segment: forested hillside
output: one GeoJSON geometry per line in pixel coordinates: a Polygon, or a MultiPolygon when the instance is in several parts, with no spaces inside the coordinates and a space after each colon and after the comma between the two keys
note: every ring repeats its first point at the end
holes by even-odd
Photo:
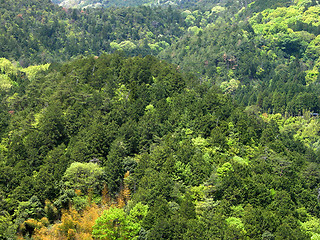
{"type": "MultiPolygon", "coordinates": [[[[320,8],[318,1],[307,0],[287,1],[186,1],[177,6],[143,6],[119,8],[62,8],[48,1],[0,1],[0,155],[0,239],[217,239],[320,239],[320,169],[319,72],[320,52],[318,43],[320,8]]],[[[88,7],[94,1],[86,1],[88,7]]]]}
{"type": "MultiPolygon", "coordinates": [[[[201,82],[193,76],[180,73],[176,67],[151,57],[139,58],[125,58],[118,55],[103,55],[98,58],[92,57],[73,61],[65,64],[39,68],[33,75],[24,74],[25,70],[9,65],[4,70],[12,69],[10,76],[13,86],[2,93],[1,189],[2,193],[1,207],[4,212],[1,229],[6,229],[2,236],[10,236],[16,229],[23,237],[34,233],[36,238],[64,236],[83,234],[82,222],[71,224],[64,223],[53,232],[46,228],[59,217],[59,212],[72,204],[74,212],[90,208],[92,203],[103,204],[102,191],[108,189],[109,195],[104,196],[105,205],[121,206],[121,201],[125,207],[120,209],[129,222],[124,224],[140,224],[135,235],[149,239],[179,239],[246,238],[260,238],[263,234],[282,239],[284,235],[291,239],[306,239],[317,232],[319,208],[317,197],[317,188],[319,181],[318,159],[312,147],[319,142],[319,135],[310,132],[319,128],[319,121],[312,118],[303,120],[313,126],[305,130],[300,118],[283,119],[279,116],[260,116],[253,111],[246,111],[210,84],[201,82]],[[141,205],[145,211],[137,223],[129,217],[134,208],[141,205]],[[124,188],[128,193],[121,196],[124,188]]],[[[102,215],[93,229],[110,230],[102,215]]],[[[96,231],[94,236],[99,237],[102,232],[96,231]]],[[[122,234],[128,234],[124,228],[122,234]]],[[[116,211],[112,206],[109,211],[116,211]]]]}
{"type": "Polygon", "coordinates": [[[319,113],[319,89],[318,85],[319,79],[319,50],[318,43],[320,30],[318,22],[320,7],[316,1],[298,1],[298,3],[288,7],[280,7],[273,9],[267,9],[261,12],[255,13],[259,5],[253,3],[234,16],[224,15],[227,19],[219,19],[215,22],[202,28],[193,27],[194,31],[184,37],[160,54],[164,59],[172,61],[188,71],[196,72],[205,79],[220,86],[224,92],[232,95],[238,101],[248,106],[256,105],[265,112],[298,115],[305,109],[319,113]],[[253,15],[250,19],[245,17],[249,15],[253,15]]]}
{"type": "Polygon", "coordinates": [[[67,60],[75,56],[82,55],[99,55],[105,52],[110,53],[119,50],[131,55],[138,55],[157,54],[182,35],[186,29],[194,23],[188,21],[181,11],[173,8],[151,8],[146,6],[134,8],[86,9],[85,10],[75,9],[67,9],[56,6],[49,2],[43,0],[39,1],[10,1],[0,1],[0,9],[1,13],[0,18],[1,25],[0,26],[0,57],[4,57],[11,60],[18,61],[20,65],[24,67],[33,64],[39,64],[45,62],[59,62],[67,60]]]}

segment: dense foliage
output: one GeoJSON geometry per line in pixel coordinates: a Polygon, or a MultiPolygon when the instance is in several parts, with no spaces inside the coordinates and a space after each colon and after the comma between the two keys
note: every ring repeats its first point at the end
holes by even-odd
{"type": "MultiPolygon", "coordinates": [[[[232,94],[237,100],[245,105],[256,105],[265,112],[295,115],[301,115],[304,108],[314,112],[319,112],[319,57],[318,41],[319,37],[319,25],[318,21],[320,6],[314,1],[298,1],[298,3],[288,7],[279,7],[275,9],[267,9],[261,12],[253,14],[254,16],[249,19],[245,18],[256,11],[257,3],[250,4],[247,9],[242,10],[232,18],[228,15],[223,15],[225,19],[221,18],[211,24],[185,35],[182,39],[160,54],[164,58],[178,64],[184,69],[197,73],[205,79],[209,79],[212,83],[220,85],[221,89],[226,93],[232,94]]],[[[263,1],[271,5],[272,1],[263,1]]]]}
{"type": "MultiPolygon", "coordinates": [[[[162,8],[145,6],[122,8],[70,9],[59,7],[46,0],[37,1],[33,0],[26,2],[21,0],[15,1],[9,0],[0,2],[0,23],[0,56],[11,60],[18,61],[21,66],[25,66],[50,62],[64,61],[78,55],[99,55],[103,53],[109,53],[120,50],[131,56],[138,55],[144,56],[149,54],[156,55],[169,46],[187,32],[197,32],[199,28],[203,28],[215,21],[227,8],[230,15],[238,9],[228,1],[217,1],[222,5],[210,7],[210,4],[202,5],[202,10],[180,10],[170,6],[162,8]]],[[[244,6],[243,2],[235,6],[244,6]]]]}
{"type": "Polygon", "coordinates": [[[0,57],[4,57],[8,59],[18,61],[22,67],[37,63],[63,61],[78,55],[99,55],[105,52],[109,53],[119,50],[123,51],[130,55],[139,55],[156,54],[169,45],[183,34],[184,30],[194,23],[186,21],[186,16],[176,9],[172,8],[152,8],[145,6],[134,8],[87,9],[83,10],[79,9],[67,9],[56,6],[43,0],[39,1],[11,1],[0,1],[0,45],[0,57]]]}
{"type": "Polygon", "coordinates": [[[184,2],[189,9],[150,7],[66,9],[54,5],[48,1],[0,1],[0,48],[0,154],[0,239],[233,239],[320,239],[320,217],[319,192],[320,176],[319,65],[319,3],[310,0],[286,1],[222,1],[184,2]]]}
{"type": "MultiPolygon", "coordinates": [[[[269,234],[280,240],[286,235],[288,239],[305,239],[318,231],[305,227],[317,218],[319,211],[317,196],[317,187],[319,183],[318,159],[315,152],[320,137],[297,118],[293,120],[264,115],[260,117],[258,113],[238,107],[233,100],[225,96],[209,82],[203,82],[192,76],[183,74],[175,67],[152,57],[138,58],[125,58],[119,55],[103,55],[76,60],[62,65],[53,63],[46,71],[40,67],[31,80],[23,73],[24,69],[15,69],[15,74],[11,75],[12,87],[3,91],[2,108],[3,121],[1,148],[1,187],[2,193],[1,208],[9,217],[1,225],[7,229],[19,229],[20,234],[27,235],[46,223],[32,223],[45,217],[49,222],[55,219],[61,209],[67,208],[71,202],[75,209],[63,217],[73,216],[74,212],[88,206],[86,195],[91,194],[97,203],[101,203],[101,194],[107,186],[111,198],[117,198],[118,193],[126,196],[123,201],[128,203],[124,211],[111,208],[119,222],[118,234],[111,229],[110,233],[126,237],[127,226],[137,229],[127,234],[135,234],[148,239],[191,239],[234,238],[257,238],[269,234]],[[136,204],[142,204],[149,209],[140,220],[133,220],[130,214],[136,204]],[[128,194],[122,193],[123,186],[127,186],[127,192],[132,192],[130,202],[128,194]],[[46,198],[54,203],[44,205],[46,198]],[[126,171],[131,175],[123,181],[126,171]],[[92,160],[99,163],[87,163],[92,160]],[[24,85],[20,85],[22,77],[24,85]]],[[[93,232],[95,236],[110,231],[103,227],[104,221],[112,215],[101,215],[93,232]]],[[[308,118],[312,129],[319,128],[318,119],[308,118]]]]}

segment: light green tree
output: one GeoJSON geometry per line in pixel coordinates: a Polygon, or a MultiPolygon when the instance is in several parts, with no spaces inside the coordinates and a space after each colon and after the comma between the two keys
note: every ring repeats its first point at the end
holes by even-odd
{"type": "Polygon", "coordinates": [[[135,239],[139,232],[141,228],[141,223],[143,219],[147,214],[148,210],[148,206],[138,203],[130,212],[128,216],[123,209],[117,208],[112,207],[107,210],[96,220],[96,224],[93,227],[93,237],[99,239],[109,239],[107,240],[115,239],[119,240],[130,239],[135,239]]]}
{"type": "Polygon", "coordinates": [[[73,162],[63,175],[62,182],[64,189],[68,189],[81,190],[81,192],[86,193],[90,189],[97,191],[99,191],[103,188],[104,172],[102,168],[98,165],[93,163],[85,163],[73,162]]]}

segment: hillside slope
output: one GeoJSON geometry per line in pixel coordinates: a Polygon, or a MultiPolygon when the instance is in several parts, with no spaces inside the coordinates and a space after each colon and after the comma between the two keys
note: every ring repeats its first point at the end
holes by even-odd
{"type": "MultiPolygon", "coordinates": [[[[149,209],[140,219],[136,236],[158,239],[160,235],[168,239],[181,239],[244,238],[257,239],[267,235],[280,239],[307,239],[318,234],[317,228],[310,228],[316,223],[320,208],[317,198],[317,187],[320,182],[318,160],[314,152],[319,136],[310,134],[310,128],[305,129],[293,124],[300,119],[288,119],[283,129],[279,116],[260,116],[255,112],[242,109],[230,98],[222,94],[216,87],[200,81],[191,75],[182,74],[177,67],[151,57],[139,58],[125,58],[118,55],[103,55],[97,58],[92,57],[76,60],[65,64],[34,68],[33,75],[22,74],[28,71],[11,66],[14,71],[8,75],[13,84],[11,88],[3,89],[1,96],[1,143],[0,147],[1,165],[0,183],[1,195],[0,207],[3,214],[0,229],[5,229],[1,236],[11,237],[16,231],[23,236],[34,234],[51,234],[67,239],[73,234],[92,233],[81,223],[67,224],[66,217],[71,218],[63,209],[72,206],[81,213],[94,200],[99,206],[104,206],[101,196],[107,187],[111,199],[121,199],[123,186],[127,186],[127,194],[121,206],[128,212],[139,203],[149,209]],[[50,227],[59,216],[61,210],[63,226],[50,227]],[[96,161],[99,165],[94,164],[89,161],[96,161]],[[55,233],[49,229],[58,229],[55,233]]],[[[310,120],[314,130],[320,125],[310,120]]],[[[11,65],[6,61],[8,70],[11,65]]]]}
{"type": "Polygon", "coordinates": [[[318,19],[320,6],[316,3],[301,1],[288,7],[280,7],[273,9],[268,9],[255,14],[249,18],[245,18],[251,8],[255,8],[255,3],[244,9],[234,16],[225,15],[216,22],[203,27],[194,28],[180,40],[159,55],[163,58],[177,64],[183,69],[197,73],[206,81],[219,85],[224,92],[233,95],[237,100],[245,105],[256,105],[264,111],[270,113],[280,112],[296,115],[301,114],[304,109],[315,112],[319,112],[319,55],[318,47],[319,33],[318,19]]]}
{"type": "Polygon", "coordinates": [[[25,3],[25,1],[10,1],[0,2],[0,7],[1,11],[0,20],[3,24],[0,27],[0,44],[1,48],[0,57],[4,57],[11,60],[17,61],[23,66],[27,66],[31,64],[49,62],[59,62],[67,60],[79,55],[99,55],[105,52],[110,53],[118,50],[123,51],[129,55],[139,55],[156,54],[169,45],[183,34],[185,30],[192,23],[187,23],[183,14],[176,9],[170,8],[152,8],[148,7],[105,9],[90,9],[86,10],[72,9],[65,9],[57,6],[47,1],[37,1],[25,3]]]}
{"type": "Polygon", "coordinates": [[[57,6],[48,1],[0,1],[0,50],[0,73],[0,239],[201,239],[209,240],[216,239],[319,239],[320,219],[319,186],[320,182],[319,59],[319,6],[317,1],[211,1],[215,4],[206,9],[208,1],[189,2],[190,9],[148,7],[68,9],[57,6]]]}

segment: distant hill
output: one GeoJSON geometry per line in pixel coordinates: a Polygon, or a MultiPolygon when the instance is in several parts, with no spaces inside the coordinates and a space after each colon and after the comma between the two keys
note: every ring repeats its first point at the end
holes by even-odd
{"type": "Polygon", "coordinates": [[[179,10],[172,8],[168,9],[164,8],[153,8],[146,6],[124,8],[88,9],[83,10],[77,9],[68,9],[57,6],[48,1],[43,1],[25,2],[20,0],[18,1],[12,1],[0,2],[0,7],[2,14],[0,14],[0,22],[5,23],[0,25],[0,56],[11,60],[18,61],[22,66],[26,66],[45,62],[63,61],[79,55],[99,55],[104,52],[110,53],[116,51],[122,51],[129,55],[144,55],[151,54],[155,55],[168,46],[174,41],[182,36],[185,31],[192,23],[186,22],[186,16],[179,10]]]}
{"type": "Polygon", "coordinates": [[[92,7],[90,8],[111,7],[121,7],[132,6],[151,5],[177,5],[181,2],[178,0],[171,0],[173,1],[167,0],[116,0],[55,0],[53,2],[67,8],[85,8],[92,7]]]}
{"type": "Polygon", "coordinates": [[[145,4],[150,3],[150,1],[144,0],[131,0],[127,1],[111,0],[112,1],[106,0],[55,0],[53,2],[67,8],[83,8],[90,7],[94,8],[105,7],[117,6],[115,7],[130,6],[136,6],[145,4]]]}
{"type": "MultiPolygon", "coordinates": [[[[182,69],[198,73],[204,81],[219,85],[224,92],[232,95],[245,105],[257,105],[265,111],[270,113],[279,112],[283,113],[287,112],[296,115],[300,114],[304,108],[313,111],[319,111],[319,82],[320,50],[319,46],[320,38],[320,25],[318,21],[319,17],[320,7],[315,1],[298,1],[294,4],[284,1],[257,1],[235,14],[217,7],[212,10],[220,11],[221,16],[215,23],[189,28],[188,33],[160,54],[162,58],[179,65],[182,69]],[[260,12],[254,13],[260,9],[266,9],[260,12]]],[[[189,19],[197,17],[195,11],[188,15],[189,19]]]]}
{"type": "Polygon", "coordinates": [[[169,5],[176,6],[180,8],[193,8],[210,9],[216,5],[227,7],[238,7],[236,8],[246,7],[253,0],[242,0],[237,2],[229,0],[53,0],[52,2],[61,6],[68,8],[85,8],[89,7],[93,8],[106,7],[114,7],[137,6],[145,5],[154,6],[164,6],[169,5]]]}

